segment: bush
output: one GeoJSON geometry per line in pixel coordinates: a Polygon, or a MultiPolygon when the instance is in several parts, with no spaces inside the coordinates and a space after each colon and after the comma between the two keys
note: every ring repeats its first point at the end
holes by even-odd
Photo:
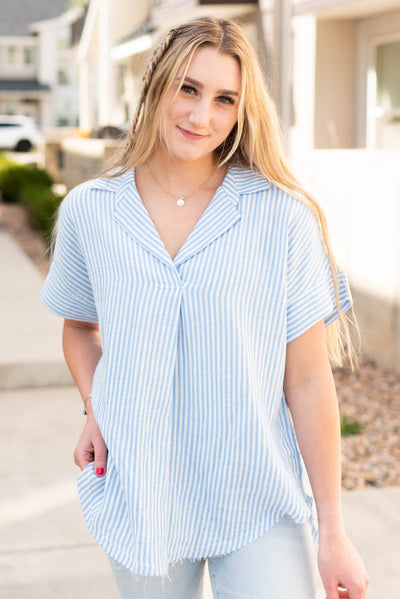
{"type": "Polygon", "coordinates": [[[55,194],[52,190],[53,181],[49,174],[44,170],[30,165],[22,165],[8,160],[4,155],[0,155],[0,193],[4,202],[13,203],[19,203],[25,205],[29,212],[31,226],[43,232],[43,236],[46,242],[49,241],[55,218],[58,207],[63,198],[55,194]]]}
{"type": "Polygon", "coordinates": [[[55,195],[52,191],[50,187],[41,186],[31,185],[25,185],[21,193],[21,203],[28,207],[30,215],[30,222],[33,228],[37,229],[43,232],[46,242],[48,241],[53,227],[57,210],[63,198],[55,195]]]}
{"type": "Polygon", "coordinates": [[[16,203],[21,202],[23,191],[25,187],[31,187],[50,188],[53,183],[53,181],[49,174],[44,170],[36,167],[14,163],[2,158],[0,162],[0,190],[3,201],[7,203],[16,203]]]}

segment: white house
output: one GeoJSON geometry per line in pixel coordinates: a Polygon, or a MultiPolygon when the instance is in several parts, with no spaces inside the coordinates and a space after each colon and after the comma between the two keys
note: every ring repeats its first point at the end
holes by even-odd
{"type": "Polygon", "coordinates": [[[0,113],[11,114],[24,114],[33,117],[45,129],[63,125],[76,126],[78,121],[78,78],[76,62],[76,51],[83,24],[84,9],[80,6],[69,10],[67,0],[38,0],[34,2],[4,0],[1,6],[0,33],[0,113]]]}

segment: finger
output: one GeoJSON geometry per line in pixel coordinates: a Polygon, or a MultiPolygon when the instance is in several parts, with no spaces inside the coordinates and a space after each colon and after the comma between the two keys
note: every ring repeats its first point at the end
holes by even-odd
{"type": "Polygon", "coordinates": [[[94,454],[93,450],[83,450],[78,447],[77,448],[74,453],[73,458],[74,456],[74,463],[82,470],[90,463],[94,461],[94,454]]]}
{"type": "Polygon", "coordinates": [[[339,599],[340,595],[339,595],[337,586],[335,585],[329,586],[325,585],[326,599],[339,599]]]}
{"type": "Polygon", "coordinates": [[[107,460],[107,449],[105,444],[103,441],[97,443],[94,449],[94,466],[95,472],[97,476],[104,476],[106,472],[107,460]]]}
{"type": "Polygon", "coordinates": [[[340,585],[325,590],[327,594],[325,599],[350,599],[350,596],[347,589],[340,585]]]}

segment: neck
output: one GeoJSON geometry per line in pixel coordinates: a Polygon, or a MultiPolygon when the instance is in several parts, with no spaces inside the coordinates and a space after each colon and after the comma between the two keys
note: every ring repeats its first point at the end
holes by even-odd
{"type": "Polygon", "coordinates": [[[166,185],[175,188],[191,188],[205,179],[214,171],[216,170],[216,166],[211,155],[205,157],[194,161],[185,161],[170,155],[168,152],[156,151],[147,162],[151,168],[162,180],[166,185]]]}

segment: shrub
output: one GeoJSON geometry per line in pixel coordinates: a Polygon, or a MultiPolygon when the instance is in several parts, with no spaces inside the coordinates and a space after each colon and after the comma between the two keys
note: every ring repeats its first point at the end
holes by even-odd
{"type": "Polygon", "coordinates": [[[46,242],[49,241],[51,232],[55,218],[55,214],[62,199],[62,197],[57,196],[52,190],[53,181],[49,174],[44,170],[31,165],[25,165],[12,162],[4,155],[0,155],[0,193],[4,202],[13,203],[20,203],[26,206],[29,212],[31,226],[43,232],[43,236],[46,242]]]}
{"type": "Polygon", "coordinates": [[[0,153],[0,171],[5,168],[16,163],[14,163],[10,161],[5,153],[0,153]]]}
{"type": "Polygon", "coordinates": [[[14,163],[2,158],[0,164],[0,190],[3,201],[9,203],[16,203],[20,202],[25,187],[31,187],[36,186],[42,188],[50,188],[53,183],[52,179],[46,171],[30,165],[25,165],[14,163]]]}
{"type": "Polygon", "coordinates": [[[52,191],[50,187],[29,184],[25,185],[21,193],[21,203],[28,207],[30,215],[30,222],[33,228],[38,229],[42,231],[46,242],[48,241],[53,227],[57,210],[63,198],[55,195],[52,191]]]}

